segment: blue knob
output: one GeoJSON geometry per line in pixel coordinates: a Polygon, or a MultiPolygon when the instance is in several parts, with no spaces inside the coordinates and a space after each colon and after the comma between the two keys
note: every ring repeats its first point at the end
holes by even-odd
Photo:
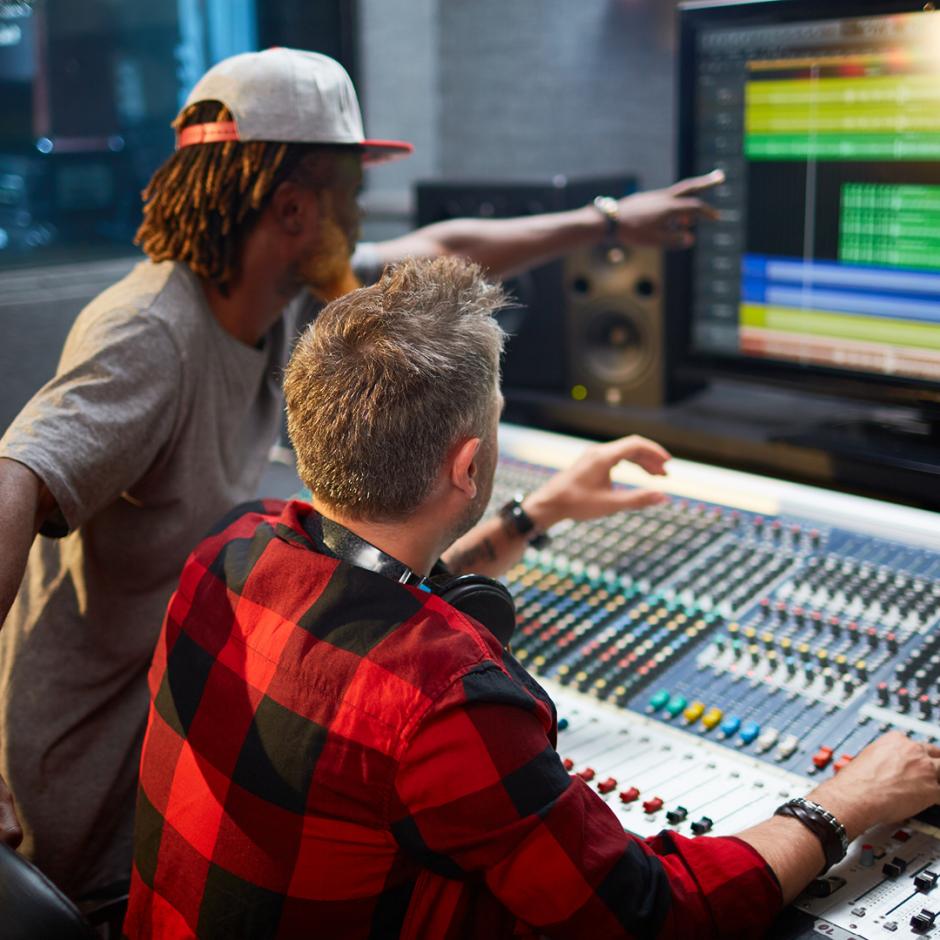
{"type": "Polygon", "coordinates": [[[723,736],[729,737],[735,734],[741,726],[741,719],[735,716],[730,716],[724,720],[720,726],[720,731],[723,736]]]}

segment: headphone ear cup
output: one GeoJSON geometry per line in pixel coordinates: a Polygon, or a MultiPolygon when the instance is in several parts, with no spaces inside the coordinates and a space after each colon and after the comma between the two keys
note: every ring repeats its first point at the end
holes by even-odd
{"type": "Polygon", "coordinates": [[[432,581],[435,593],[456,609],[484,625],[498,640],[503,647],[508,646],[516,624],[516,615],[513,598],[506,587],[498,581],[481,575],[467,574],[444,581],[432,581]]]}

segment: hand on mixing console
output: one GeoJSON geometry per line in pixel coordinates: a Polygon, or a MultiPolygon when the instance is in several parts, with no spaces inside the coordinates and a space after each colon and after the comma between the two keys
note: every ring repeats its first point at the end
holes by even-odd
{"type": "MultiPolygon", "coordinates": [[[[863,750],[837,774],[808,794],[808,799],[830,813],[843,826],[849,842],[879,823],[893,823],[907,818],[940,801],[940,747],[914,742],[899,732],[891,732],[879,738],[863,750]]],[[[775,816],[765,822],[739,833],[739,837],[757,850],[777,875],[785,903],[791,902],[819,872],[825,856],[818,836],[796,819],[775,816]]]]}
{"type": "Polygon", "coordinates": [[[814,790],[810,798],[832,812],[844,825],[850,840],[875,824],[899,822],[940,801],[940,747],[913,741],[900,732],[894,731],[880,737],[863,750],[836,775],[814,790]]]}
{"type": "Polygon", "coordinates": [[[591,446],[568,468],[558,473],[525,500],[523,507],[539,528],[544,531],[562,519],[587,520],[603,517],[619,511],[640,509],[664,503],[669,498],[661,492],[641,489],[614,488],[610,475],[613,468],[622,461],[630,461],[652,475],[664,477],[670,454],[657,443],[636,434],[610,442],[591,446]]]}

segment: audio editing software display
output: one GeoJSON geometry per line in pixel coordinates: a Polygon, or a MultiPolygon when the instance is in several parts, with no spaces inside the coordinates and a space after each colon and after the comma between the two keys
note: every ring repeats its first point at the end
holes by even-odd
{"type": "MultiPolygon", "coordinates": [[[[925,512],[927,539],[904,543],[902,530],[876,535],[858,523],[873,504],[842,496],[852,504],[836,524],[836,514],[763,511],[733,494],[724,500],[675,497],[659,508],[555,527],[548,547],[529,550],[506,577],[518,611],[513,653],[553,694],[559,713],[559,752],[567,768],[599,792],[627,829],[644,837],[669,827],[687,836],[735,833],[770,816],[777,805],[843,768],[868,742],[892,728],[922,740],[940,740],[940,535],[925,512]]],[[[842,937],[922,937],[940,913],[940,833],[927,820],[876,830],[854,843],[848,859],[799,899],[800,909],[848,932],[842,937]]],[[[492,505],[537,487],[551,472],[541,459],[544,452],[564,466],[566,458],[546,449],[523,447],[539,433],[518,430],[515,436],[506,433],[492,505]]]]}
{"type": "Polygon", "coordinates": [[[781,361],[874,375],[940,382],[940,13],[920,13],[766,25],[702,25],[695,34],[694,164],[701,173],[721,165],[729,178],[720,196],[723,220],[705,229],[695,259],[692,342],[696,353],[781,361]]]}

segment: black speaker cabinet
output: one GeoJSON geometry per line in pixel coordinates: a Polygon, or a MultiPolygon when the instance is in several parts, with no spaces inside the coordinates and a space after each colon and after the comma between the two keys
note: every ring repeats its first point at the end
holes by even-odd
{"type": "Polygon", "coordinates": [[[567,391],[576,400],[598,401],[611,405],[659,406],[664,402],[664,345],[662,307],[662,257],[657,249],[610,245],[601,245],[569,255],[563,262],[566,317],[567,391]]]}
{"type": "MultiPolygon", "coordinates": [[[[568,310],[570,294],[566,262],[559,260],[532,269],[505,283],[515,303],[500,315],[500,322],[509,335],[503,366],[503,391],[511,401],[515,391],[538,391],[560,396],[570,395],[572,384],[570,380],[568,310]]],[[[459,217],[502,218],[567,210],[585,205],[598,195],[623,196],[635,190],[636,182],[633,176],[611,176],[571,179],[560,176],[544,181],[514,182],[432,181],[419,182],[416,187],[416,223],[422,225],[459,217]]]]}

